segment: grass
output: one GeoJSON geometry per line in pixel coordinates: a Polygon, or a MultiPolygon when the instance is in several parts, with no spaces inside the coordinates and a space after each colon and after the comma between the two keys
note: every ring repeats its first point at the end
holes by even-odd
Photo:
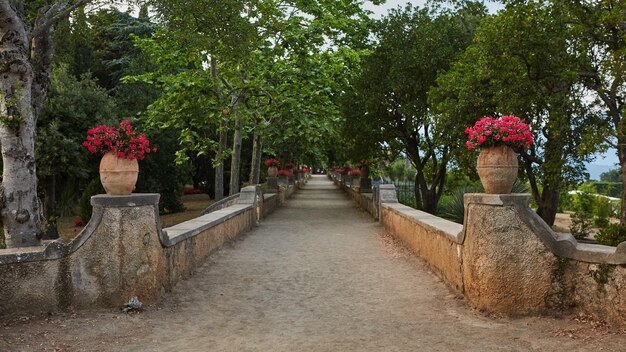
{"type": "MultiPolygon", "coordinates": [[[[161,223],[163,228],[172,226],[179,223],[198,217],[203,210],[213,203],[213,200],[206,194],[194,194],[190,195],[183,195],[181,199],[186,209],[185,211],[162,215],[160,217],[161,223]]],[[[84,226],[76,226],[74,222],[77,217],[62,217],[57,220],[57,226],[60,238],[72,239],[81,232],[84,226]]]]}

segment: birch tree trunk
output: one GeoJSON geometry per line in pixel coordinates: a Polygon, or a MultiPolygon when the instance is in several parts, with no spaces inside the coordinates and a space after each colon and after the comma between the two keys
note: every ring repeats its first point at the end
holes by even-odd
{"type": "Polygon", "coordinates": [[[3,163],[3,175],[0,196],[1,215],[5,234],[5,240],[7,248],[38,245],[41,229],[40,203],[37,197],[37,184],[34,149],[36,122],[34,103],[41,93],[33,97],[33,90],[38,89],[35,83],[35,69],[31,61],[30,44],[28,28],[19,9],[5,0],[0,3],[0,140],[3,163]]]}
{"type": "Polygon", "coordinates": [[[42,225],[41,204],[37,196],[37,183],[35,157],[35,144],[37,116],[43,104],[49,86],[54,51],[52,38],[55,25],[63,19],[67,18],[72,11],[93,0],[80,0],[58,1],[40,9],[33,24],[28,24],[23,1],[9,0],[0,0],[0,140],[3,163],[2,185],[0,187],[0,214],[3,224],[7,248],[39,245],[42,225]]]}

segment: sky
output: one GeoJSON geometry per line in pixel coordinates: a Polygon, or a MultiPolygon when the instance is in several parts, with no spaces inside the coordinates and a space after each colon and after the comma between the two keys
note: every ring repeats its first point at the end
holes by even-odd
{"type": "MultiPolygon", "coordinates": [[[[385,4],[381,5],[373,5],[369,0],[364,0],[365,3],[363,7],[368,10],[373,12],[372,18],[380,18],[387,13],[389,9],[396,8],[401,5],[403,8],[406,3],[410,3],[415,6],[423,6],[428,2],[425,0],[387,0],[385,4]]],[[[486,5],[490,12],[495,13],[502,6],[493,2],[486,2],[486,5]]]]}

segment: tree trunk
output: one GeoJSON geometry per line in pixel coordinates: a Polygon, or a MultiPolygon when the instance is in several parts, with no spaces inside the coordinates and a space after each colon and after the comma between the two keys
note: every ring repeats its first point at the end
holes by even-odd
{"type": "MultiPolygon", "coordinates": [[[[220,121],[218,133],[219,133],[219,141],[217,157],[218,163],[215,169],[215,195],[214,197],[216,201],[224,198],[224,164],[223,155],[227,147],[227,129],[226,124],[223,119],[220,121]]],[[[216,86],[218,85],[217,78],[217,62],[215,57],[213,54],[210,61],[211,69],[211,75],[216,95],[220,101],[222,96],[220,89],[216,86]]]]}
{"type": "Polygon", "coordinates": [[[31,81],[27,75],[22,75],[5,72],[0,82],[0,91],[2,95],[0,102],[0,143],[2,147],[3,168],[2,191],[2,208],[0,212],[4,228],[7,248],[39,245],[41,232],[41,212],[40,203],[37,197],[37,182],[35,160],[35,144],[36,122],[31,103],[31,81]],[[12,118],[22,122],[15,125],[6,121],[12,118]]]}
{"type": "Polygon", "coordinates": [[[626,141],[620,140],[625,138],[621,138],[618,134],[618,138],[617,152],[621,170],[622,174],[622,190],[621,195],[620,218],[620,225],[626,225],[626,172],[625,174],[626,168],[626,145],[623,145],[626,141]]]}
{"type": "Polygon", "coordinates": [[[235,94],[233,94],[232,101],[232,111],[234,118],[235,124],[235,128],[233,138],[233,146],[231,164],[230,184],[229,195],[233,195],[239,192],[240,184],[240,167],[241,159],[242,137],[242,123],[238,115],[237,108],[239,97],[235,94]]]}
{"type": "MultiPolygon", "coordinates": [[[[39,245],[39,240],[41,233],[41,208],[37,193],[37,185],[35,157],[36,114],[43,102],[46,87],[34,81],[46,82],[38,78],[30,59],[29,40],[26,30],[26,26],[18,15],[7,8],[5,3],[0,10],[0,35],[1,39],[0,48],[0,141],[3,163],[2,191],[0,195],[1,207],[0,213],[2,217],[7,248],[39,245]]],[[[40,59],[45,63],[46,57],[40,59]]]]}
{"type": "Polygon", "coordinates": [[[255,132],[253,139],[253,148],[252,157],[250,178],[249,180],[251,185],[255,185],[260,183],[260,173],[262,153],[262,139],[258,132],[255,132]]]}
{"type": "Polygon", "coordinates": [[[226,125],[223,121],[220,122],[218,156],[219,164],[215,168],[215,200],[220,200],[224,198],[224,161],[222,156],[227,147],[227,130],[226,125]]]}
{"type": "Polygon", "coordinates": [[[556,215],[560,197],[559,188],[558,186],[551,186],[545,185],[542,192],[540,201],[538,204],[537,214],[550,226],[554,225],[556,215]]]}

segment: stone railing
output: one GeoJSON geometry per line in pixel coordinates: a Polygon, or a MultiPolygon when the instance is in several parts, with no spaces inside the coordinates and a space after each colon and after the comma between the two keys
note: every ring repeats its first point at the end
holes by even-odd
{"type": "Polygon", "coordinates": [[[237,194],[231,195],[213,203],[201,212],[201,216],[212,212],[218,210],[228,207],[237,203],[239,199],[240,193],[235,193],[237,194]]]}
{"type": "Polygon", "coordinates": [[[236,236],[252,228],[261,217],[269,214],[294,192],[294,188],[283,189],[282,193],[260,196],[259,186],[243,188],[236,203],[174,226],[161,230],[158,209],[159,194],[135,194],[128,196],[107,196],[101,195],[92,197],[93,215],[86,227],[72,240],[57,240],[47,243],[43,246],[0,250],[0,316],[17,312],[36,312],[85,307],[120,307],[132,297],[136,296],[144,303],[154,302],[163,292],[170,290],[180,279],[188,277],[216,249],[236,236]]]}
{"type": "MultiPolygon", "coordinates": [[[[414,252],[425,260],[434,271],[448,284],[466,297],[473,306],[485,312],[514,315],[580,313],[621,326],[626,325],[626,267],[626,243],[613,247],[578,243],[571,235],[557,235],[528,205],[530,196],[526,194],[494,195],[480,194],[465,194],[465,207],[464,226],[398,203],[393,185],[381,185],[372,198],[343,187],[356,200],[360,207],[365,208],[362,203],[378,198],[378,202],[368,206],[390,234],[399,239],[414,252]]],[[[330,175],[337,184],[342,185],[337,177],[330,175]]]]}

